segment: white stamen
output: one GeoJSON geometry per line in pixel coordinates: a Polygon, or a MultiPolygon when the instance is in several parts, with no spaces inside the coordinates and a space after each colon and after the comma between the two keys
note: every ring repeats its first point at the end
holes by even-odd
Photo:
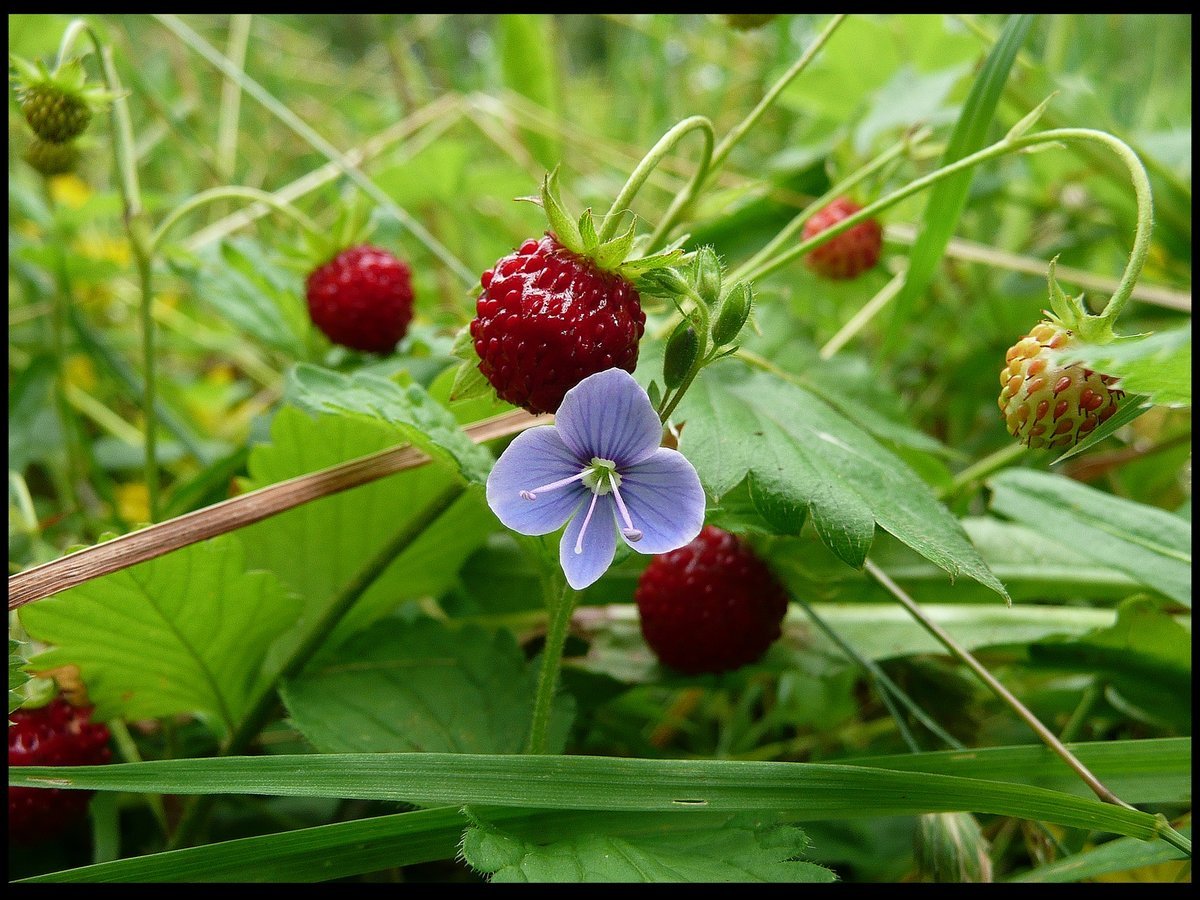
{"type": "Polygon", "coordinates": [[[583,541],[586,530],[591,519],[599,496],[599,493],[594,493],[590,506],[578,536],[574,551],[577,554],[581,554],[583,550],[583,541]]]}
{"type": "Polygon", "coordinates": [[[626,526],[621,532],[630,542],[637,542],[641,540],[643,536],[643,532],[635,528],[632,523],[629,513],[621,497],[618,489],[616,480],[610,476],[610,481],[612,485],[612,492],[616,501],[618,508],[626,526]]]}
{"type": "Polygon", "coordinates": [[[536,500],[539,493],[553,491],[573,482],[582,479],[591,469],[586,469],[573,476],[531,490],[522,490],[518,493],[522,499],[529,501],[536,500]]]}

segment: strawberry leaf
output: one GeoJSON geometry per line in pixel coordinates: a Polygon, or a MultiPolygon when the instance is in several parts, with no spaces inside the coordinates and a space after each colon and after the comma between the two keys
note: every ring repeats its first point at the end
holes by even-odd
{"type": "Polygon", "coordinates": [[[828,883],[836,880],[835,874],[827,868],[797,859],[809,843],[803,831],[793,826],[760,823],[751,815],[734,816],[722,826],[706,821],[697,827],[676,830],[659,826],[636,835],[622,836],[582,831],[569,825],[552,831],[544,826],[526,837],[517,822],[503,829],[477,821],[465,831],[462,848],[463,857],[475,869],[491,876],[492,882],[549,882],[572,883],[597,882],[651,883],[666,882],[749,882],[828,883]]]}
{"type": "Polygon", "coordinates": [[[85,583],[20,610],[21,623],[32,636],[56,646],[30,660],[33,670],[44,671],[66,665],[77,665],[99,720],[115,718],[141,719],[194,712],[220,734],[228,734],[243,717],[265,676],[263,663],[270,645],[295,619],[295,600],[275,574],[247,569],[244,545],[234,536],[228,535],[182,548],[170,554],[85,583]]]}
{"type": "Polygon", "coordinates": [[[923,481],[900,459],[849,420],[803,388],[726,362],[715,377],[705,369],[682,405],[676,418],[685,422],[679,449],[693,462],[708,493],[718,499],[746,479],[754,506],[779,534],[795,534],[807,513],[822,541],[847,564],[861,569],[873,541],[876,523],[953,576],[964,574],[1009,599],[1004,587],[987,566],[955,518],[932,494],[923,481]]]}
{"type": "MultiPolygon", "coordinates": [[[[413,752],[520,753],[527,737],[533,706],[535,668],[529,665],[510,631],[490,633],[475,625],[454,629],[429,618],[410,622],[384,621],[353,637],[322,665],[316,666],[286,685],[282,695],[292,722],[320,752],[413,752]]],[[[553,753],[562,751],[571,714],[569,695],[562,694],[553,725],[553,753]]]]}

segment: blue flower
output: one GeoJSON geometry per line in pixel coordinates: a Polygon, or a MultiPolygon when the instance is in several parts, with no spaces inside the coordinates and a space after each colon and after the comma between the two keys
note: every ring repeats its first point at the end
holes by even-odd
{"type": "Polygon", "coordinates": [[[646,393],[626,371],[614,368],[589,376],[567,392],[557,412],[555,425],[537,426],[522,432],[501,455],[488,478],[486,494],[490,507],[506,526],[526,536],[548,534],[567,524],[560,545],[560,561],[571,588],[582,589],[597,581],[613,562],[617,533],[632,549],[645,554],[662,554],[686,545],[700,533],[705,515],[705,496],[694,467],[677,451],[660,447],[662,427],[646,393]]]}

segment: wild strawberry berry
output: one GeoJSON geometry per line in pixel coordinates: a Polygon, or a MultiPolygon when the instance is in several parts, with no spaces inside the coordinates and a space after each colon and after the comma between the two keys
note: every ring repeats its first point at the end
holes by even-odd
{"type": "Polygon", "coordinates": [[[781,633],[781,623],[789,606],[786,591],[763,562],[737,537],[713,526],[706,526],[692,542],[677,550],[655,557],[640,577],[635,593],[644,638],[662,663],[687,674],[726,672],[758,660],[781,633]]]}
{"type": "Polygon", "coordinates": [[[591,258],[566,249],[552,233],[539,240],[528,239],[515,251],[481,274],[482,291],[470,329],[481,372],[502,399],[535,413],[556,412],[566,392],[590,375],[616,367],[632,373],[638,361],[638,342],[644,331],[645,317],[637,290],[628,280],[595,264],[591,258]]]}
{"type": "Polygon", "coordinates": [[[19,102],[23,113],[33,130],[42,140],[59,144],[70,141],[82,134],[91,120],[92,112],[84,98],[78,94],[48,82],[31,85],[20,92],[19,102]]]}
{"type": "Polygon", "coordinates": [[[76,143],[52,143],[35,138],[25,151],[23,157],[28,164],[42,175],[48,177],[68,173],[74,169],[79,157],[79,151],[76,143]]]}
{"type": "MultiPolygon", "coordinates": [[[[90,723],[91,707],[74,707],[61,697],[46,706],[33,709],[20,709],[11,714],[8,732],[8,765],[68,766],[105,764],[110,760],[109,731],[104,725],[90,723]]],[[[85,816],[92,791],[10,787],[8,793],[8,826],[11,843],[31,844],[55,838],[85,816]]]]}
{"type": "MultiPolygon", "coordinates": [[[[817,274],[830,279],[853,279],[877,265],[882,249],[882,229],[877,220],[868,219],[852,227],[811,251],[804,259],[808,267],[817,274]]],[[[859,211],[862,207],[845,197],[840,197],[824,207],[807,220],[803,229],[803,239],[807,240],[824,231],[859,211]]]]}
{"type": "Polygon", "coordinates": [[[307,280],[306,299],[312,321],[333,342],[353,349],[381,354],[390,353],[406,332],[413,313],[413,294],[410,268],[389,252],[367,245],[359,245],[345,250],[310,274],[307,280]]]}
{"type": "Polygon", "coordinates": [[[1070,448],[1115,413],[1123,392],[1112,387],[1117,378],[1098,373],[1079,364],[1063,366],[1055,361],[1056,352],[1069,348],[1073,344],[1074,332],[1045,319],[1006,352],[1006,364],[999,375],[1002,388],[998,401],[1010,433],[1031,448],[1070,448]]]}

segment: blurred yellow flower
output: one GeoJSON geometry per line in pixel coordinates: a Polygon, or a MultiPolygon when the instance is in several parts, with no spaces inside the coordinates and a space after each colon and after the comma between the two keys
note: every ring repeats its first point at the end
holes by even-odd
{"type": "Polygon", "coordinates": [[[147,486],[142,482],[115,485],[114,494],[119,515],[127,522],[131,524],[137,524],[149,522],[150,518],[149,501],[149,492],[147,486]]]}
{"type": "Polygon", "coordinates": [[[49,191],[54,202],[62,204],[74,209],[80,208],[91,196],[93,192],[87,183],[76,174],[66,174],[53,177],[48,180],[49,191]]]}

